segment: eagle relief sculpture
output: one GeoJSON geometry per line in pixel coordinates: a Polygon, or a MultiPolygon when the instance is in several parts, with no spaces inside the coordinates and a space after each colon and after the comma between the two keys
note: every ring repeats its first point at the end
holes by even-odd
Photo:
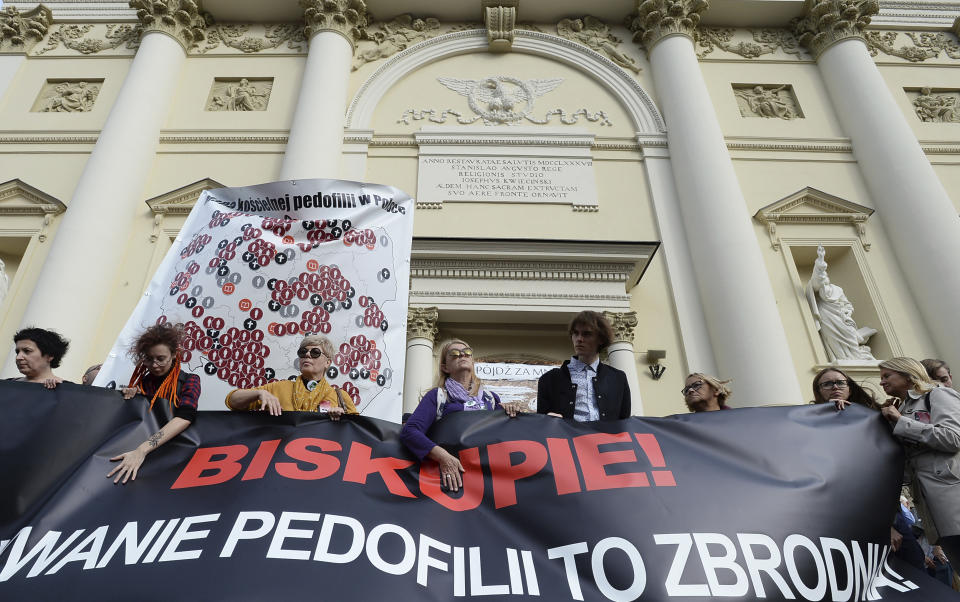
{"type": "Polygon", "coordinates": [[[471,124],[481,119],[485,125],[513,125],[525,120],[537,124],[547,124],[552,116],[559,115],[561,123],[569,125],[575,123],[582,117],[591,122],[598,122],[602,125],[611,125],[603,110],[592,114],[586,109],[580,109],[570,114],[560,108],[547,111],[543,120],[532,116],[535,99],[557,88],[564,80],[560,78],[523,80],[513,77],[500,75],[477,79],[464,79],[449,77],[440,77],[436,80],[449,89],[465,97],[473,116],[464,116],[461,112],[451,109],[440,111],[429,109],[421,111],[408,108],[397,122],[408,124],[412,121],[427,119],[435,123],[445,123],[449,115],[455,116],[459,124],[471,124]]]}

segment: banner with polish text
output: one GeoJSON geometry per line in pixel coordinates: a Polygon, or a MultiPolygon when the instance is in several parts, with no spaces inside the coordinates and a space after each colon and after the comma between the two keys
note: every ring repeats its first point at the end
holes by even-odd
{"type": "Polygon", "coordinates": [[[224,409],[223,400],[231,389],[256,387],[275,379],[293,378],[298,372],[296,350],[305,334],[322,334],[330,339],[336,352],[325,378],[350,394],[361,414],[400,422],[414,203],[404,192],[390,186],[335,180],[301,180],[205,191],[196,203],[141,300],[116,341],[95,383],[101,386],[127,386],[134,366],[127,350],[145,328],[160,322],[184,324],[186,335],[181,353],[186,369],[201,376],[203,394],[199,409],[224,409]]]}
{"type": "Polygon", "coordinates": [[[260,413],[203,412],[185,433],[148,456],[136,480],[120,486],[107,479],[111,456],[133,448],[160,427],[142,396],[124,403],[118,391],[64,384],[51,391],[30,383],[0,382],[4,418],[0,429],[0,600],[428,600],[793,600],[955,600],[956,593],[890,555],[890,525],[898,500],[904,457],[879,415],[855,406],[840,414],[829,406],[775,407],[585,424],[535,414],[509,418],[501,411],[452,413],[434,426],[431,438],[458,456],[466,469],[461,493],[442,490],[436,463],[418,464],[398,440],[398,424],[357,415],[333,423],[323,414],[290,412],[274,418],[260,413]]]}

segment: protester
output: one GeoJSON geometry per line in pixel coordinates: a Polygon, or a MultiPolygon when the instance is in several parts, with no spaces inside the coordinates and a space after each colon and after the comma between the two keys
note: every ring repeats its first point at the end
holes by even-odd
{"type": "Polygon", "coordinates": [[[913,358],[897,357],[880,363],[880,384],[889,398],[880,411],[893,426],[893,434],[903,442],[906,455],[906,467],[919,517],[930,542],[941,547],[953,566],[960,566],[960,466],[960,394],[952,389],[939,386],[930,380],[923,365],[913,358]]]}
{"type": "Polygon", "coordinates": [[[701,373],[693,373],[687,376],[684,387],[681,391],[688,409],[692,413],[732,409],[724,403],[733,393],[729,386],[730,380],[722,381],[715,377],[701,373]]]}
{"type": "Polygon", "coordinates": [[[437,384],[424,395],[415,410],[404,424],[400,434],[400,441],[421,461],[428,458],[438,463],[443,486],[456,493],[462,486],[462,474],[465,470],[458,458],[432,441],[426,433],[434,423],[449,414],[462,411],[490,410],[501,407],[512,417],[518,413],[520,406],[516,403],[501,404],[499,397],[496,393],[484,390],[482,383],[474,374],[473,350],[467,343],[459,339],[452,339],[440,348],[437,384]]]}
{"type": "Polygon", "coordinates": [[[89,367],[84,373],[81,380],[82,385],[91,386],[95,380],[99,372],[102,367],[102,364],[96,364],[89,367]]]}
{"type": "Polygon", "coordinates": [[[53,373],[52,369],[58,367],[69,346],[69,342],[54,331],[31,327],[22,329],[14,335],[16,359],[16,366],[24,377],[8,379],[11,380],[38,383],[49,389],[53,389],[64,380],[53,373]]]}
{"type": "Polygon", "coordinates": [[[896,513],[891,530],[891,547],[895,556],[919,570],[924,570],[925,564],[925,558],[923,550],[914,532],[915,518],[904,504],[905,499],[901,497],[901,504],[896,513]]]}
{"type": "Polygon", "coordinates": [[[201,386],[200,379],[197,375],[182,371],[179,350],[183,332],[181,326],[165,323],[148,327],[134,342],[129,352],[136,364],[128,386],[120,389],[124,399],[128,400],[138,393],[150,399],[150,409],[153,410],[158,399],[161,404],[156,408],[166,416],[163,406],[167,405],[173,417],[159,430],[133,450],[114,457],[110,460],[120,462],[106,477],[116,476],[113,483],[135,480],[139,469],[147,455],[188,428],[196,419],[201,386]]]}
{"type": "Polygon", "coordinates": [[[951,370],[949,366],[943,360],[935,359],[925,359],[921,362],[926,370],[931,380],[938,382],[947,387],[953,387],[951,370]]]}
{"type": "Polygon", "coordinates": [[[599,361],[599,352],[612,343],[613,333],[611,325],[602,314],[591,311],[582,311],[573,318],[568,327],[568,334],[572,340],[574,355],[560,366],[542,375],[538,381],[537,413],[579,421],[615,420],[628,418],[631,414],[631,395],[626,375],[621,371],[599,361]]]}
{"type": "Polygon", "coordinates": [[[880,409],[872,393],[866,390],[842,371],[836,368],[825,368],[817,373],[812,382],[814,397],[813,403],[817,404],[826,403],[833,403],[837,410],[843,410],[849,405],[855,403],[874,410],[880,409]]]}
{"type": "Polygon", "coordinates": [[[225,403],[232,410],[258,410],[267,412],[274,416],[279,416],[283,410],[290,411],[325,412],[331,420],[338,421],[344,413],[357,414],[358,412],[349,394],[327,382],[325,375],[332,362],[335,351],[332,343],[327,337],[320,335],[309,335],[304,337],[297,352],[300,374],[296,379],[275,381],[254,388],[233,390],[226,396],[225,403]]]}

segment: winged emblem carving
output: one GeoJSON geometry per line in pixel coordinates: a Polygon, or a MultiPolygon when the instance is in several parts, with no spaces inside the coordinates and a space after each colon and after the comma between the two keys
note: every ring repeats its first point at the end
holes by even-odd
{"type": "Polygon", "coordinates": [[[471,110],[481,117],[485,124],[513,124],[522,120],[530,114],[533,109],[535,99],[557,88],[564,80],[560,78],[523,80],[507,76],[495,76],[477,80],[441,77],[437,80],[449,89],[466,97],[471,110]]]}

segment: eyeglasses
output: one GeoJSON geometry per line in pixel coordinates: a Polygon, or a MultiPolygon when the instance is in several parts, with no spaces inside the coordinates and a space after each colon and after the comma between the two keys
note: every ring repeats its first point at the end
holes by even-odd
{"type": "Polygon", "coordinates": [[[326,356],[326,354],[319,348],[314,347],[309,349],[305,347],[298,348],[297,355],[300,358],[305,358],[309,355],[311,358],[316,359],[322,356],[326,356]]]}
{"type": "Polygon", "coordinates": [[[145,365],[162,365],[168,362],[171,358],[171,356],[166,356],[154,357],[146,356],[143,361],[145,365]]]}
{"type": "Polygon", "coordinates": [[[474,352],[471,348],[468,347],[463,349],[454,349],[449,351],[448,354],[450,356],[454,359],[458,359],[461,357],[472,357],[474,352]]]}
{"type": "Polygon", "coordinates": [[[702,381],[697,381],[688,385],[681,389],[681,394],[685,395],[689,392],[697,390],[704,385],[704,381],[700,380],[702,381]]]}
{"type": "Polygon", "coordinates": [[[819,383],[819,387],[824,390],[828,390],[834,388],[844,389],[848,387],[848,380],[835,380],[833,381],[824,381],[819,383]]]}

